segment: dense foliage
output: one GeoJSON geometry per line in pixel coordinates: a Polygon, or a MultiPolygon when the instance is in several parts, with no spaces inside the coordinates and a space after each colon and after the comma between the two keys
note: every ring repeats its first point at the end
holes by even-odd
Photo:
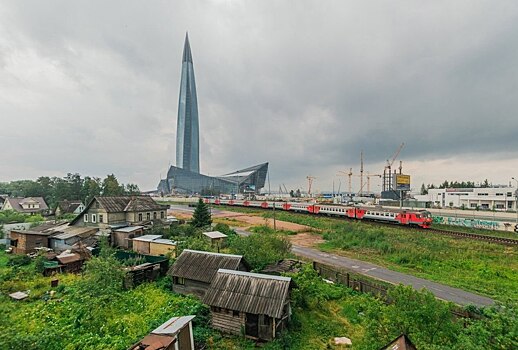
{"type": "Polygon", "coordinates": [[[44,217],[39,214],[35,215],[31,215],[17,212],[12,210],[2,210],[0,213],[0,225],[14,223],[35,223],[39,222],[44,221],[44,217]]]}
{"type": "Polygon", "coordinates": [[[101,180],[100,178],[87,176],[83,178],[80,174],[68,173],[64,178],[43,176],[34,181],[32,180],[21,180],[4,183],[0,183],[0,193],[8,195],[12,197],[43,197],[50,207],[54,208],[60,200],[82,200],[86,205],[94,196],[101,195],[110,196],[128,194],[138,194],[141,192],[136,184],[120,184],[114,174],[107,175],[105,179],[101,180]]]}
{"type": "Polygon", "coordinates": [[[235,235],[228,238],[229,251],[235,254],[243,255],[246,260],[251,266],[252,270],[260,270],[266,266],[285,258],[289,255],[291,247],[291,243],[287,240],[285,236],[266,230],[262,233],[253,233],[249,236],[245,237],[235,235]]]}

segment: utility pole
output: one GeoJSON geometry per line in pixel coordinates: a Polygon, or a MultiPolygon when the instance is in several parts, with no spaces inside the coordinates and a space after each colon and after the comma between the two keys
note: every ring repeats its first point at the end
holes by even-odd
{"type": "Polygon", "coordinates": [[[363,174],[364,170],[363,165],[363,149],[361,152],[360,175],[360,191],[359,196],[362,197],[363,181],[363,174]]]}
{"type": "MultiPolygon", "coordinates": [[[[275,232],[276,230],[276,223],[275,206],[276,206],[275,195],[273,198],[273,206],[272,210],[273,222],[273,226],[275,232]]],[[[269,196],[271,196],[270,185],[270,181],[269,174],[270,170],[269,169],[267,173],[268,179],[268,184],[269,192],[269,196]]]]}
{"type": "Polygon", "coordinates": [[[518,234],[518,181],[516,178],[512,177],[512,181],[513,179],[515,181],[517,186],[515,192],[515,203],[516,219],[515,232],[517,232],[518,234]]]}

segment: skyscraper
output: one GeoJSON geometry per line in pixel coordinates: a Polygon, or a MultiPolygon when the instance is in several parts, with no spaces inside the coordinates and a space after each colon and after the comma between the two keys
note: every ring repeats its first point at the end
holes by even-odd
{"type": "Polygon", "coordinates": [[[194,71],[191,51],[189,42],[188,33],[186,35],[183,54],[181,80],[178,109],[176,150],[176,166],[192,172],[200,173],[199,160],[199,125],[197,99],[194,71]]]}

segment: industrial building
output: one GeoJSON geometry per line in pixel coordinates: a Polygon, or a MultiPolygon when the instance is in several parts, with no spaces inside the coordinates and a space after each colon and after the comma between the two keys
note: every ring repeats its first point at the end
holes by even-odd
{"type": "Polygon", "coordinates": [[[517,188],[507,186],[505,187],[471,188],[457,188],[429,189],[427,195],[414,195],[415,199],[419,201],[428,202],[434,207],[447,207],[471,209],[494,210],[503,211],[510,210],[515,211],[517,207],[517,188]]]}

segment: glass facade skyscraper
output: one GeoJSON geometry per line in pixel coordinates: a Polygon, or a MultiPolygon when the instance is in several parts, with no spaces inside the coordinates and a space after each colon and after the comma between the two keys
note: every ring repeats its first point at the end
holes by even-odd
{"type": "Polygon", "coordinates": [[[196,89],[194,71],[191,51],[188,34],[186,35],[183,54],[181,80],[178,109],[177,129],[176,150],[176,166],[183,169],[196,173],[200,173],[199,158],[199,127],[198,110],[196,89]]]}

